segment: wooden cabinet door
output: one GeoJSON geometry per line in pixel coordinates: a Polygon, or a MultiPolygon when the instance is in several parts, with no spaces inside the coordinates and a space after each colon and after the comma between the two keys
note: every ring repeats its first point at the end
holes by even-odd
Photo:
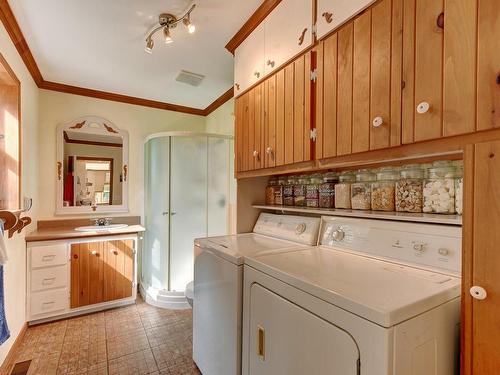
{"type": "Polygon", "coordinates": [[[312,16],[313,5],[311,0],[284,0],[268,15],[265,21],[265,74],[267,75],[309,47],[313,43],[312,32],[313,14],[312,16]]]}
{"type": "Polygon", "coordinates": [[[234,68],[235,96],[239,95],[255,83],[264,76],[264,60],[265,56],[264,49],[264,23],[261,23],[238,47],[235,51],[234,68]]]}
{"type": "Polygon", "coordinates": [[[103,260],[105,247],[105,242],[91,242],[87,243],[71,244],[71,286],[70,307],[73,308],[104,302],[103,290],[104,274],[104,264],[103,260]]]}
{"type": "Polygon", "coordinates": [[[442,100],[443,78],[443,30],[440,15],[444,13],[443,1],[427,0],[404,0],[403,57],[403,78],[404,82],[403,99],[403,143],[409,143],[442,137],[442,119],[443,113],[442,100]],[[428,104],[430,109],[417,112],[417,106],[428,104]]]}
{"type": "Polygon", "coordinates": [[[134,269],[134,240],[117,240],[71,244],[71,273],[70,280],[71,286],[70,307],[75,308],[123,298],[132,296],[134,269]]]}
{"type": "Polygon", "coordinates": [[[243,100],[242,96],[235,99],[235,110],[234,108],[235,114],[235,172],[241,172],[243,164],[243,121],[244,109],[243,100]]]}
{"type": "Polygon", "coordinates": [[[263,128],[264,136],[264,144],[263,148],[264,156],[264,166],[267,168],[276,166],[276,156],[277,156],[276,139],[276,75],[273,75],[264,82],[263,90],[264,106],[264,124],[263,128]]]}
{"type": "Polygon", "coordinates": [[[317,38],[320,39],[331,31],[338,27],[354,16],[375,1],[373,0],[317,0],[317,21],[316,25],[317,29],[317,38]]]}
{"type": "Polygon", "coordinates": [[[110,301],[130,297],[132,297],[134,268],[134,240],[114,240],[105,243],[104,260],[103,297],[104,301],[110,301]]]}
{"type": "Polygon", "coordinates": [[[499,322],[500,312],[500,254],[499,250],[500,236],[500,170],[500,141],[482,143],[471,146],[466,152],[465,164],[464,247],[463,301],[463,319],[464,335],[462,339],[462,374],[466,375],[479,374],[498,374],[500,367],[500,326],[499,322]],[[471,286],[483,287],[487,294],[484,300],[472,298],[470,291],[471,286]]]}
{"type": "MultiPolygon", "coordinates": [[[[477,53],[477,130],[482,130],[496,128],[500,127],[500,48],[498,48],[498,44],[500,32],[500,1],[496,0],[479,0],[478,5],[477,14],[478,18],[477,53]]],[[[466,16],[470,24],[470,19],[473,15],[473,13],[466,16]]],[[[470,58],[470,51],[464,51],[470,58]]],[[[472,107],[468,101],[467,108],[472,107]]],[[[463,116],[462,120],[468,117],[463,116]]],[[[466,84],[469,88],[470,83],[466,84]]]]}

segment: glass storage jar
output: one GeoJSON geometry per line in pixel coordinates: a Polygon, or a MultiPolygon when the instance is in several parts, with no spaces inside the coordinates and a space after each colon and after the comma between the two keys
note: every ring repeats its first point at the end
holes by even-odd
{"type": "Polygon", "coordinates": [[[451,162],[446,162],[440,161],[438,162],[434,162],[432,168],[429,168],[427,172],[427,176],[424,181],[423,196],[423,213],[436,213],[451,214],[455,213],[455,187],[456,169],[451,162]]]}
{"type": "Polygon", "coordinates": [[[371,206],[372,210],[383,211],[395,211],[395,186],[399,176],[399,169],[392,167],[381,167],[376,174],[376,181],[372,183],[371,200],[371,206]]]}
{"type": "Polygon", "coordinates": [[[356,182],[352,184],[351,191],[351,205],[352,209],[361,210],[371,210],[371,186],[373,181],[375,181],[376,177],[370,170],[366,169],[359,169],[356,174],[356,182]]]}
{"type": "Polygon", "coordinates": [[[422,200],[424,171],[421,165],[417,164],[409,164],[403,166],[400,171],[400,179],[396,182],[395,197],[395,207],[397,212],[409,212],[418,213],[422,212],[422,206],[423,202],[422,200]]]}
{"type": "Polygon", "coordinates": [[[267,187],[266,186],[265,203],[267,205],[274,205],[275,203],[275,187],[277,186],[277,182],[276,178],[273,178],[269,179],[267,187]]]}
{"type": "Polygon", "coordinates": [[[277,182],[277,186],[275,187],[274,194],[274,204],[277,205],[283,205],[283,192],[286,181],[284,178],[278,178],[277,182]]]}
{"type": "Polygon", "coordinates": [[[302,175],[297,178],[297,179],[293,189],[294,202],[294,206],[301,207],[305,207],[306,203],[306,190],[307,186],[309,183],[309,179],[306,175],[302,175]]]}
{"type": "MultiPolygon", "coordinates": [[[[335,186],[338,182],[338,174],[334,172],[330,172],[323,175],[323,183],[319,187],[319,208],[335,208],[335,186]]],[[[350,191],[349,194],[350,197],[350,191]]]]}
{"type": "Polygon", "coordinates": [[[355,179],[355,174],[351,171],[343,171],[339,176],[339,182],[335,186],[335,208],[351,209],[351,186],[355,179]]]}
{"type": "Polygon", "coordinates": [[[455,191],[455,210],[457,214],[462,215],[463,211],[463,161],[459,160],[461,161],[456,161],[454,164],[456,168],[455,191]]]}
{"type": "Polygon", "coordinates": [[[283,204],[286,206],[293,206],[294,204],[294,186],[296,182],[295,176],[291,176],[287,178],[285,183],[283,187],[283,204]]]}
{"type": "Polygon", "coordinates": [[[321,174],[315,174],[310,177],[309,182],[306,188],[306,207],[319,208],[319,188],[323,181],[321,174]]]}

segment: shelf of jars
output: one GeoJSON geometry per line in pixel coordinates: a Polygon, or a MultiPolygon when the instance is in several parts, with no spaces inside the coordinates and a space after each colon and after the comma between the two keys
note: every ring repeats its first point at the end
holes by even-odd
{"type": "Polygon", "coordinates": [[[301,213],[326,216],[333,216],[352,217],[387,220],[414,222],[452,225],[461,226],[462,224],[462,216],[454,214],[442,214],[420,213],[398,212],[373,211],[345,209],[335,209],[303,207],[284,206],[274,205],[253,205],[252,207],[257,209],[277,211],[282,212],[301,213]]]}
{"type": "Polygon", "coordinates": [[[264,205],[256,205],[255,208],[282,211],[327,215],[359,217],[379,219],[461,225],[463,186],[463,161],[438,160],[428,164],[409,164],[400,166],[387,166],[376,169],[361,169],[354,171],[316,173],[311,175],[285,176],[270,179],[266,188],[264,205]]]}

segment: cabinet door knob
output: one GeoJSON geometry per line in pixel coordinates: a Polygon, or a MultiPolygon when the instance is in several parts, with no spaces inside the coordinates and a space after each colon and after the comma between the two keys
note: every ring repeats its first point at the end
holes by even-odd
{"type": "Polygon", "coordinates": [[[418,114],[424,114],[430,111],[431,107],[431,106],[427,101],[426,103],[425,101],[418,104],[416,109],[418,114]]]}
{"type": "Polygon", "coordinates": [[[474,286],[470,288],[470,293],[472,297],[478,300],[482,300],[486,299],[487,295],[487,293],[485,289],[479,286],[474,286]]]}
{"type": "Polygon", "coordinates": [[[255,73],[254,71],[254,76],[257,78],[261,77],[260,76],[260,72],[256,71],[255,73]]]}
{"type": "Polygon", "coordinates": [[[267,147],[266,149],[266,153],[269,155],[271,155],[273,150],[272,149],[271,147],[267,147]]]}
{"type": "Polygon", "coordinates": [[[266,64],[269,66],[271,66],[271,68],[274,68],[275,64],[275,61],[273,61],[269,59],[270,60],[267,60],[266,64]]]}
{"type": "Polygon", "coordinates": [[[94,250],[92,252],[91,250],[91,255],[93,255],[97,257],[99,257],[99,255],[98,251],[94,250]]]}
{"type": "Polygon", "coordinates": [[[298,44],[300,47],[303,43],[305,38],[306,31],[307,33],[308,28],[304,28],[304,29],[301,34],[298,41],[298,44]]]}
{"type": "Polygon", "coordinates": [[[255,150],[253,152],[253,156],[254,158],[258,158],[259,154],[259,152],[255,150]]]}
{"type": "Polygon", "coordinates": [[[333,14],[330,12],[324,12],[322,15],[325,19],[328,24],[330,24],[332,22],[332,18],[333,14]]]}
{"type": "Polygon", "coordinates": [[[240,91],[238,90],[240,90],[240,85],[237,83],[235,83],[236,90],[240,91]]]}
{"type": "Polygon", "coordinates": [[[379,116],[377,117],[375,117],[372,122],[373,127],[375,127],[376,128],[381,126],[382,124],[383,126],[383,118],[379,116]]]}
{"type": "Polygon", "coordinates": [[[437,27],[443,29],[444,29],[445,20],[445,16],[443,12],[441,12],[438,16],[436,22],[437,27]]]}

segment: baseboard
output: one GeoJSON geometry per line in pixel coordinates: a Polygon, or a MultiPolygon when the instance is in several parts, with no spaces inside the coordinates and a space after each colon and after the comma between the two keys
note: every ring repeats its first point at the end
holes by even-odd
{"type": "Polygon", "coordinates": [[[25,322],[18,335],[14,343],[10,349],[5,359],[0,368],[0,375],[9,375],[15,363],[15,354],[19,348],[22,342],[28,328],[28,324],[25,322]]]}

